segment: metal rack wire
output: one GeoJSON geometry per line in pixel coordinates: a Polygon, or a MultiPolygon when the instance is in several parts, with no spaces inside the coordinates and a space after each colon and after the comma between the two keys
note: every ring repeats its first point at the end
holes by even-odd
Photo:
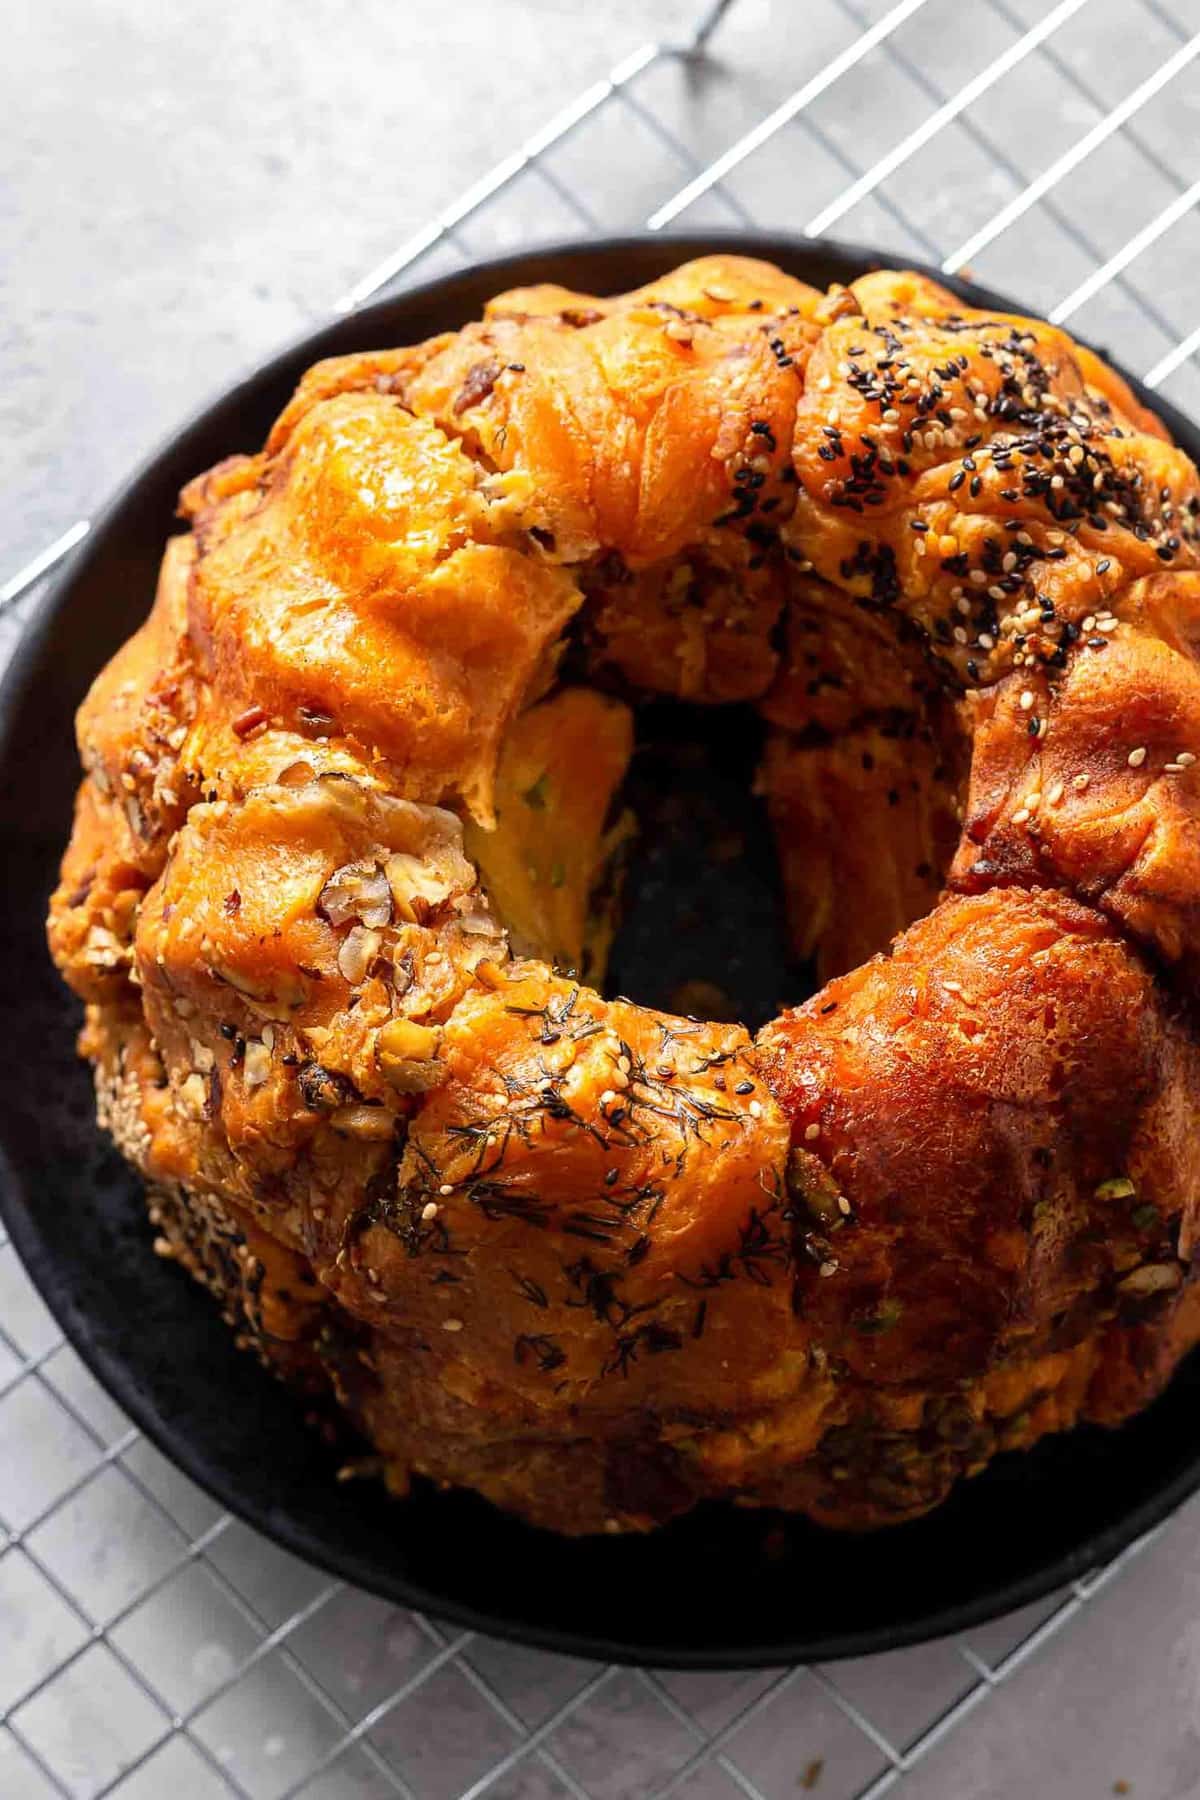
{"type": "MultiPolygon", "coordinates": [[[[0,1793],[261,1800],[512,1796],[731,1795],[767,1800],[820,1773],[825,1800],[874,1800],[897,1787],[977,1706],[1071,1624],[1147,1545],[1148,1539],[1011,1626],[920,1652],[922,1701],[905,1719],[888,1718],[850,1665],[721,1678],[624,1671],[507,1649],[356,1594],[292,1563],[207,1502],[167,1467],[100,1393],[47,1318],[0,1232],[0,1618],[21,1680],[0,1689],[0,1793]]],[[[896,0],[813,0],[790,30],[771,29],[763,0],[717,0],[684,44],[642,44],[362,280],[338,305],[348,311],[393,285],[507,246],[577,231],[743,224],[839,233],[982,277],[1120,354],[1181,405],[1200,409],[1200,330],[1193,287],[1200,195],[1200,0],[896,0]]],[[[88,532],[80,519],[0,589],[0,654],[13,643],[51,571],[88,532]]]]}

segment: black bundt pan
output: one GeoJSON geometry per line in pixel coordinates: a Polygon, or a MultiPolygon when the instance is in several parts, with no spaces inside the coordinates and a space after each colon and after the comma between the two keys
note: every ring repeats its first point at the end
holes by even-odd
{"type": "MultiPolygon", "coordinates": [[[[495,290],[545,279],[587,291],[623,291],[689,258],[719,250],[762,256],[819,287],[889,261],[861,249],[788,236],[647,236],[552,247],[482,264],[381,301],[303,338],[206,408],[143,466],[120,493],[46,596],[0,688],[0,819],[6,866],[1,903],[7,975],[0,987],[0,1032],[10,1058],[0,1089],[0,1211],[26,1268],[81,1357],[152,1442],[218,1501],[294,1553],[372,1592],[467,1626],[575,1654],[652,1665],[722,1668],[776,1665],[884,1650],[963,1629],[1044,1595],[1108,1559],[1176,1508],[1200,1483],[1200,1358],[1186,1361],[1163,1398],[1118,1432],[1083,1427],[1024,1454],[1003,1456],[927,1518],[868,1536],[830,1533],[800,1519],[711,1505],[648,1538],[566,1541],[527,1527],[468,1495],[423,1491],[400,1503],[373,1482],[336,1483],[338,1458],[303,1421],[303,1406],[240,1351],[207,1295],[153,1251],[137,1182],[95,1126],[90,1076],[73,1051],[79,1013],[48,960],[42,928],[79,778],[71,719],[93,676],[146,613],[182,483],[229,453],[257,448],[305,368],[319,357],[420,339],[473,318],[495,290]]],[[[1197,461],[1200,432],[1156,397],[1144,394],[1197,461]]],[[[973,304],[1017,310],[1001,298],[952,281],[973,304]]]]}

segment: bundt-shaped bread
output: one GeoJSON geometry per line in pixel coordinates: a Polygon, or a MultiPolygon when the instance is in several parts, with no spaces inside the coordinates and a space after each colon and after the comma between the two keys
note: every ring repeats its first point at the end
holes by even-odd
{"type": "Polygon", "coordinates": [[[650,1527],[711,1496],[798,1509],[832,1525],[869,1526],[925,1510],[992,1455],[1083,1419],[1114,1423],[1146,1403],[1200,1333],[1192,1260],[1200,1205],[1194,993],[1200,960],[1200,573],[1197,471],[1110,369],[1046,323],[974,310],[923,277],[881,272],[823,296],[764,263],[718,256],[613,300],[541,286],[498,296],[483,321],[415,347],[327,361],[308,372],[260,455],[233,457],[189,486],[150,618],[98,678],[78,718],[85,777],[49,925],[53,955],[88,1009],[81,1047],[95,1065],[101,1119],[146,1178],[159,1248],[205,1281],[270,1364],[346,1409],[397,1492],[416,1474],[473,1489],[543,1525],[573,1533],[650,1527]],[[753,706],[766,738],[757,787],[775,831],[794,944],[828,985],[759,1032],[661,1013],[600,992],[621,850],[637,827],[622,797],[641,700],[753,706]]]}

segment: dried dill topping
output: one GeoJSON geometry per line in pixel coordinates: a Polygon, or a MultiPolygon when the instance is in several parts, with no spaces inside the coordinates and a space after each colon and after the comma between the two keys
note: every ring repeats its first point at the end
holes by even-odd
{"type": "Polygon", "coordinates": [[[600,1372],[604,1375],[619,1374],[625,1377],[643,1352],[652,1356],[682,1350],[684,1341],[680,1332],[652,1321],[631,1332],[618,1335],[611,1353],[600,1372]]]}
{"type": "MultiPolygon", "coordinates": [[[[374,1226],[383,1226],[398,1239],[410,1256],[416,1257],[426,1253],[446,1257],[462,1256],[466,1253],[455,1246],[445,1217],[429,1200],[427,1190],[405,1187],[400,1183],[401,1153],[396,1149],[386,1165],[368,1181],[364,1203],[347,1221],[343,1230],[339,1256],[357,1268],[357,1249],[362,1236],[374,1226]]],[[[447,1274],[444,1279],[458,1279],[447,1274]]]]}
{"type": "Polygon", "coordinates": [[[513,1273],[513,1280],[519,1294],[531,1304],[543,1310],[548,1308],[550,1303],[547,1294],[542,1286],[528,1277],[513,1273]]]}
{"type": "Polygon", "coordinates": [[[792,1212],[782,1202],[777,1201],[762,1210],[752,1207],[738,1228],[736,1245],[722,1251],[716,1259],[704,1262],[691,1275],[676,1270],[676,1279],[686,1287],[699,1290],[711,1290],[743,1277],[761,1287],[772,1286],[771,1270],[789,1271],[794,1261],[791,1228],[792,1212]]]}
{"type": "Polygon", "coordinates": [[[554,1337],[543,1334],[521,1334],[514,1340],[513,1351],[514,1360],[520,1367],[533,1358],[540,1372],[549,1373],[563,1366],[567,1360],[565,1352],[554,1337]]]}

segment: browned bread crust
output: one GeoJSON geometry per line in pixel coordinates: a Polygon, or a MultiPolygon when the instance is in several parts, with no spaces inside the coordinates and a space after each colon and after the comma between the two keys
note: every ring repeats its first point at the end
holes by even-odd
{"type": "Polygon", "coordinates": [[[1200,935],[1196,754],[1200,754],[1200,484],[1190,462],[1108,368],[1048,324],[973,311],[922,277],[884,272],[823,296],[763,263],[710,257],[614,300],[540,287],[498,296],[483,321],[417,347],[339,359],[310,370],[259,456],[233,458],[190,485],[150,619],[99,677],[78,718],[85,777],[49,925],[54,957],[88,1008],[81,1048],[95,1063],[102,1121],[148,1180],[159,1246],[207,1283],[272,1366],[348,1411],[399,1492],[414,1473],[464,1486],[564,1532],[647,1528],[710,1496],[791,1507],[834,1525],[873,1525],[933,1506],[958,1476],[1081,1418],[1114,1423],[1146,1403],[1200,1333],[1192,1260],[1200,1196],[1192,993],[1200,935]],[[758,785],[776,830],[796,940],[829,985],[760,1032],[662,1014],[598,992],[607,926],[594,894],[629,826],[616,804],[645,695],[755,705],[769,728],[758,785]]]}

